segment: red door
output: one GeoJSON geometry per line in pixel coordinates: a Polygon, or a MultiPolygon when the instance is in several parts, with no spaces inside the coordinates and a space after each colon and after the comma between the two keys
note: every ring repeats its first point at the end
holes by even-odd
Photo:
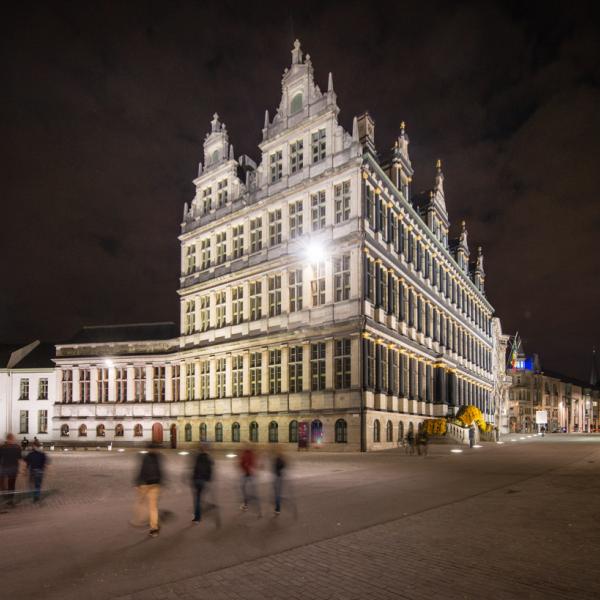
{"type": "Polygon", "coordinates": [[[157,444],[161,444],[163,441],[163,428],[161,424],[159,423],[154,423],[152,427],[152,442],[157,444]]]}
{"type": "Polygon", "coordinates": [[[177,426],[173,423],[170,428],[170,440],[171,448],[175,449],[177,446],[177,426]]]}

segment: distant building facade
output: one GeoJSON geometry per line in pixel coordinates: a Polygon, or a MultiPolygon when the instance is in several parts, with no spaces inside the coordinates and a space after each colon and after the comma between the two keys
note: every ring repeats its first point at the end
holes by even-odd
{"type": "Polygon", "coordinates": [[[415,195],[410,192],[413,173],[404,124],[390,154],[380,160],[374,141],[374,124],[368,113],[354,119],[352,132],[346,132],[338,122],[338,106],[331,75],[325,93],[315,84],[312,63],[296,41],[291,65],[283,74],[281,102],[272,120],[266,113],[258,164],[246,156],[235,157],[226,127],[215,114],[204,143],[204,159],[194,183],[196,196],[184,209],[181,230],[180,324],[175,333],[162,323],[158,337],[152,325],[118,328],[88,328],[69,343],[57,345],[57,402],[54,432],[58,440],[106,440],[233,444],[245,441],[297,444],[303,438],[321,448],[364,450],[390,448],[428,417],[452,415],[463,404],[476,404],[492,423],[497,417],[494,365],[493,309],[484,292],[485,275],[481,247],[472,258],[464,221],[456,239],[450,239],[441,164],[436,165],[432,190],[415,195]]]}
{"type": "Polygon", "coordinates": [[[27,345],[0,350],[0,439],[4,439],[8,433],[12,433],[21,441],[25,436],[30,442],[36,437],[42,442],[49,442],[53,437],[52,426],[56,389],[56,370],[52,359],[54,355],[54,346],[35,341],[27,345]]]}

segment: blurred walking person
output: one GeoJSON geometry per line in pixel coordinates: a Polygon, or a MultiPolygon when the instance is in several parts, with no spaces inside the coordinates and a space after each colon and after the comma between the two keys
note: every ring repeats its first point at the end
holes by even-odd
{"type": "Polygon", "coordinates": [[[137,499],[135,508],[134,523],[137,525],[143,525],[149,522],[150,529],[149,533],[152,537],[156,537],[160,531],[159,520],[158,501],[162,479],[162,457],[155,444],[150,444],[147,451],[143,455],[139,472],[136,479],[137,493],[137,499]]]}
{"type": "MultiPolygon", "coordinates": [[[[214,463],[212,459],[208,453],[205,445],[200,445],[199,452],[195,455],[192,473],[192,487],[194,503],[194,514],[193,523],[199,523],[202,518],[202,497],[206,492],[213,477],[214,463]]],[[[218,510],[215,503],[206,503],[205,507],[205,511],[213,509],[218,510]]],[[[217,525],[221,524],[217,511],[216,516],[217,525]]]]}
{"type": "Polygon", "coordinates": [[[240,458],[240,468],[242,472],[241,487],[243,502],[240,509],[244,511],[248,510],[249,504],[252,501],[256,502],[258,516],[261,516],[260,502],[256,492],[255,481],[255,473],[257,465],[257,458],[252,448],[248,445],[244,450],[240,458]]]}
{"type": "Polygon", "coordinates": [[[49,464],[49,460],[46,454],[41,448],[39,441],[35,439],[32,445],[32,449],[27,455],[25,460],[29,473],[30,484],[33,489],[33,502],[36,503],[40,501],[42,483],[46,468],[49,464]]]}
{"type": "Polygon", "coordinates": [[[428,436],[427,432],[424,426],[418,434],[417,445],[418,453],[419,455],[423,454],[424,457],[427,456],[428,448],[428,436]]]}
{"type": "Polygon", "coordinates": [[[14,506],[14,494],[20,463],[22,459],[22,452],[20,447],[17,443],[15,437],[12,433],[8,433],[5,442],[0,448],[0,490],[5,498],[8,506],[14,506]]]}
{"type": "Polygon", "coordinates": [[[282,491],[284,472],[287,466],[282,452],[279,447],[275,447],[273,457],[274,491],[275,511],[275,515],[279,515],[281,512],[281,503],[282,491]]]}
{"type": "Polygon", "coordinates": [[[407,436],[407,449],[411,456],[415,454],[415,437],[414,433],[412,429],[409,429],[407,436]]]}

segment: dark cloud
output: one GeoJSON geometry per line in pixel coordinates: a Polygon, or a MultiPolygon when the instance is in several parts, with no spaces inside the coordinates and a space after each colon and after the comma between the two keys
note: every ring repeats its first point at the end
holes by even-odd
{"type": "Polygon", "coordinates": [[[96,3],[93,10],[84,3],[20,3],[3,19],[0,56],[4,85],[0,101],[3,227],[0,237],[2,292],[0,296],[0,337],[5,340],[62,339],[82,324],[177,319],[178,235],[183,203],[190,200],[204,135],[215,109],[226,122],[237,152],[256,157],[265,107],[273,111],[279,100],[280,78],[296,35],[310,54],[322,87],[332,70],[344,127],[350,128],[352,116],[368,108],[376,121],[377,146],[382,153],[391,146],[401,120],[407,121],[417,190],[431,186],[436,158],[443,158],[447,202],[454,228],[466,217],[472,249],[482,243],[486,258],[488,295],[508,331],[521,331],[527,350],[540,352],[544,365],[586,377],[591,346],[600,342],[598,311],[600,300],[598,235],[597,158],[600,154],[600,77],[598,24],[592,3],[446,2],[398,3],[392,6],[360,2],[303,3],[294,9],[281,5],[189,2],[96,3]]]}

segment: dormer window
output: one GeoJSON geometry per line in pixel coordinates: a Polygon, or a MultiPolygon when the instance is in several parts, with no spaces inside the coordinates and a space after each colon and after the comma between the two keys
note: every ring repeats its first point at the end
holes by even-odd
{"type": "Polygon", "coordinates": [[[312,162],[315,163],[319,162],[325,158],[326,150],[326,133],[325,129],[320,129],[313,133],[311,138],[312,146],[312,162]]]}
{"type": "Polygon", "coordinates": [[[282,175],[282,151],[278,150],[270,155],[270,162],[269,160],[270,168],[270,182],[273,183],[277,182],[281,179],[282,175]]]}
{"type": "Polygon", "coordinates": [[[302,93],[298,93],[296,94],[295,94],[291,102],[290,109],[290,114],[293,115],[298,112],[302,110],[303,106],[303,97],[302,93]]]}
{"type": "Polygon", "coordinates": [[[223,207],[227,202],[228,198],[227,179],[225,179],[218,182],[217,191],[217,208],[223,207]]]}
{"type": "Polygon", "coordinates": [[[301,139],[290,144],[289,150],[290,162],[290,171],[292,174],[300,171],[303,167],[303,140],[301,139]]]}
{"type": "Polygon", "coordinates": [[[203,214],[207,213],[211,210],[212,206],[212,187],[208,187],[203,190],[202,195],[202,208],[203,214]]]}

